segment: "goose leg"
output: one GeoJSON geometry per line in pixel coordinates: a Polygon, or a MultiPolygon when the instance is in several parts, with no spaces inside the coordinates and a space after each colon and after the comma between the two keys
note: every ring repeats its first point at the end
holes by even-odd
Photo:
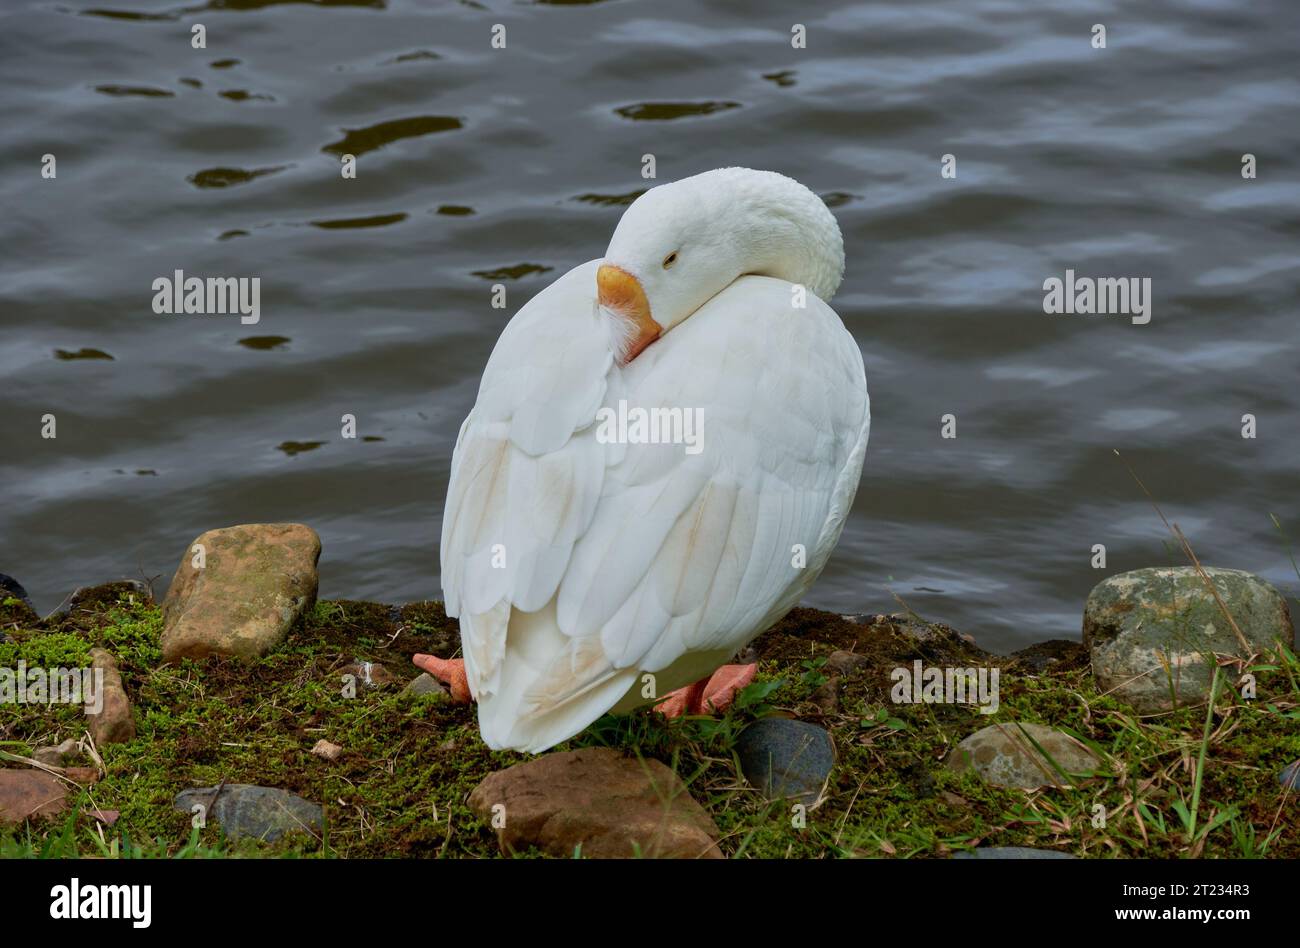
{"type": "Polygon", "coordinates": [[[756,675],[757,663],[745,665],[724,665],[707,678],[670,693],[666,699],[656,706],[656,710],[670,718],[680,717],[686,714],[707,715],[725,710],[734,700],[737,693],[753,681],[756,675]]]}
{"type": "MultiPolygon", "coordinates": [[[[655,709],[670,719],[687,714],[706,715],[725,710],[734,701],[736,694],[755,679],[757,663],[745,665],[724,665],[707,678],[672,692],[655,709]]],[[[452,699],[459,703],[469,703],[473,700],[469,690],[463,659],[442,659],[432,655],[418,654],[411,659],[415,665],[449,686],[452,699]]]]}
{"type": "Polygon", "coordinates": [[[473,700],[468,686],[463,659],[442,659],[428,654],[415,654],[412,660],[415,665],[449,686],[452,699],[458,703],[469,703],[473,700]]]}
{"type": "Polygon", "coordinates": [[[710,679],[703,679],[692,684],[671,692],[663,701],[655,706],[655,710],[670,719],[696,713],[703,697],[704,691],[710,679]]]}

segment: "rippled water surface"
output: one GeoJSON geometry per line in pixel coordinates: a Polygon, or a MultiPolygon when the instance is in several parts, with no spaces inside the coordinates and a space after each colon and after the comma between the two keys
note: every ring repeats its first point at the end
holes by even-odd
{"type": "Polygon", "coordinates": [[[849,269],[834,305],[863,347],[873,404],[872,443],[852,520],[810,603],[847,611],[893,611],[894,596],[999,648],[1078,632],[1094,543],[1107,546],[1107,572],[1180,560],[1145,497],[1113,452],[1118,448],[1208,563],[1254,570],[1293,592],[1297,584],[1271,513],[1300,541],[1296,469],[1300,446],[1296,352],[1300,238],[1300,7],[1292,0],[1119,3],[997,2],[806,4],[614,0],[591,4],[209,1],[207,5],[119,0],[7,0],[0,9],[0,399],[5,427],[0,457],[0,568],[25,582],[41,609],[53,608],[74,585],[125,575],[170,577],[188,541],[204,529],[246,521],[299,520],[323,536],[322,595],[395,601],[439,596],[437,545],[451,449],[493,343],[511,313],[563,271],[602,254],[623,206],[642,189],[641,156],[654,153],[660,181],[732,164],[784,171],[821,193],[842,223],[849,269]],[[1081,275],[1151,277],[1152,321],[1043,314],[1043,280],[1071,268],[1081,275]],[[262,320],[154,314],[151,282],[178,269],[190,275],[262,277],[262,320]],[[509,287],[509,310],[490,308],[494,282],[509,287]],[[358,178],[340,178],[340,154],[358,155],[358,178]],[[341,414],[355,413],[361,438],[340,437],[341,414]],[[807,25],[808,49],[790,48],[791,23],[807,25]],[[56,414],[58,439],[42,440],[40,417],[56,414]],[[1258,179],[1242,180],[1241,155],[1257,156],[1258,179]],[[506,50],[490,48],[492,24],[507,26],[506,50]],[[956,155],[957,179],[939,176],[941,155],[956,155]],[[57,156],[57,179],[40,178],[43,154],[57,156]],[[956,415],[957,438],[939,438],[943,414],[956,415]],[[1107,49],[1089,45],[1096,22],[1108,26],[1107,49]],[[1257,416],[1258,438],[1240,437],[1244,413],[1257,416]],[[207,49],[190,48],[194,23],[206,25],[207,49]]]}

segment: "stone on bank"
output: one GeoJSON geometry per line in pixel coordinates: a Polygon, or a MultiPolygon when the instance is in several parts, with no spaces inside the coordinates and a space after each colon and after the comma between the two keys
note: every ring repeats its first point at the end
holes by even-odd
{"type": "Polygon", "coordinates": [[[1218,595],[1218,600],[1194,567],[1140,569],[1107,578],[1092,589],[1084,609],[1083,640],[1089,652],[1098,691],[1111,694],[1144,714],[1169,710],[1176,706],[1207,701],[1214,667],[1213,654],[1244,657],[1277,647],[1278,641],[1292,646],[1295,634],[1286,601],[1272,585],[1244,571],[1205,567],[1218,595]],[[1224,614],[1224,607],[1233,618],[1241,637],[1224,614]]]}
{"type": "Polygon", "coordinates": [[[1006,724],[994,724],[983,728],[961,741],[949,756],[946,766],[957,772],[973,770],[987,783],[998,787],[1031,790],[1049,786],[1071,786],[1077,783],[1077,778],[1090,776],[1101,767],[1101,761],[1086,745],[1061,731],[1040,724],[1011,722],[1006,724]]]}
{"type": "Polygon", "coordinates": [[[242,525],[205,532],[191,543],[182,558],[163,605],[164,628],[161,640],[164,662],[217,655],[252,660],[260,658],[283,642],[295,621],[315,603],[318,586],[317,564],[322,546],[316,531],[302,524],[278,523],[242,525]]]}
{"type": "Polygon", "coordinates": [[[129,742],[135,738],[136,730],[131,708],[115,658],[104,649],[96,648],[90,650],[93,670],[102,673],[102,687],[99,695],[95,696],[101,706],[96,713],[87,708],[88,725],[95,742],[100,745],[129,742]]]}
{"type": "Polygon", "coordinates": [[[178,812],[201,816],[204,821],[215,819],[231,840],[250,837],[270,842],[289,832],[319,833],[323,824],[323,811],[321,807],[285,790],[244,784],[228,784],[184,790],[175,798],[174,807],[178,812]]]}
{"type": "Polygon", "coordinates": [[[762,792],[769,801],[788,798],[808,804],[815,804],[820,801],[835,762],[834,743],[828,731],[811,723],[779,717],[761,718],[746,727],[737,738],[735,749],[747,781],[762,792]]]}
{"type": "Polygon", "coordinates": [[[575,751],[552,753],[489,775],[470,795],[469,806],[496,832],[502,853],[509,854],[535,847],[555,857],[624,858],[639,856],[659,858],[723,858],[715,840],[720,834],[708,813],[690,796],[680,778],[659,760],[629,758],[610,748],[589,748],[575,751]]]}
{"type": "Polygon", "coordinates": [[[17,824],[31,818],[56,816],[67,808],[67,791],[62,783],[50,775],[36,770],[0,769],[0,825],[17,824]]]}

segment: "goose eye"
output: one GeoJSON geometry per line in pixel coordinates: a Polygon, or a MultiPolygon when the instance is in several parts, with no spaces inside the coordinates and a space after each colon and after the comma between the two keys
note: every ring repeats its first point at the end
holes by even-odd
{"type": "Polygon", "coordinates": [[[662,265],[664,269],[670,268],[676,261],[678,256],[677,252],[673,252],[664,258],[662,265]]]}

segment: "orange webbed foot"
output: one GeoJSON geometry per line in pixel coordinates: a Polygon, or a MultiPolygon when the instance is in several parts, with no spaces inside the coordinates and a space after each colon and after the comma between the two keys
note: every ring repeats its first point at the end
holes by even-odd
{"type": "Polygon", "coordinates": [[[723,711],[733,703],[738,692],[752,682],[756,675],[757,663],[745,665],[723,665],[708,678],[672,692],[655,709],[670,719],[687,715],[707,715],[723,711]]]}
{"type": "Polygon", "coordinates": [[[415,665],[449,686],[452,699],[458,703],[470,703],[473,699],[469,689],[463,659],[444,659],[425,654],[415,654],[412,660],[415,665]]]}

